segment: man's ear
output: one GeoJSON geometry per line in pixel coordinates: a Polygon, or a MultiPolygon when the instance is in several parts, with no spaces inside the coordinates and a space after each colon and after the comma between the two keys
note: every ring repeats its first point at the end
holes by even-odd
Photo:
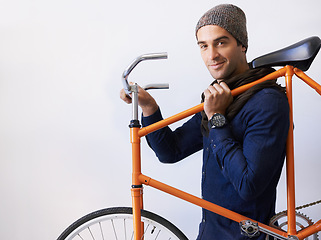
{"type": "Polygon", "coordinates": [[[242,45],[242,52],[246,53],[247,52],[247,48],[246,47],[242,45]]]}

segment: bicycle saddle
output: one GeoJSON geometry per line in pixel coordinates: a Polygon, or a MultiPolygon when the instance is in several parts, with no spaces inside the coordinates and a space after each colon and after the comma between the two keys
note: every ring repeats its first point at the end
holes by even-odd
{"type": "Polygon", "coordinates": [[[267,54],[254,59],[250,64],[254,68],[263,67],[267,67],[282,66],[291,65],[300,69],[304,71],[308,70],[312,62],[317,54],[319,50],[321,45],[321,41],[319,37],[315,36],[303,40],[287,47],[267,54]]]}

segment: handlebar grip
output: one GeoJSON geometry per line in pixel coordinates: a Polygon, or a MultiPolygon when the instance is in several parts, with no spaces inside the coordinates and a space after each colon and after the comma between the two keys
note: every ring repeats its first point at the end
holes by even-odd
{"type": "Polygon", "coordinates": [[[148,84],[144,86],[143,87],[144,90],[157,89],[169,89],[169,84],[167,83],[163,83],[165,84],[148,84]]]}

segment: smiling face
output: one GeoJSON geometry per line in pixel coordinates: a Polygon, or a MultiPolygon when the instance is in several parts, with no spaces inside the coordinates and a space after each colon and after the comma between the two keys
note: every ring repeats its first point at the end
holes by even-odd
{"type": "Polygon", "coordinates": [[[218,80],[223,80],[230,77],[234,76],[245,71],[249,68],[247,62],[245,52],[246,52],[246,48],[240,44],[238,44],[235,38],[228,32],[224,29],[216,25],[207,25],[198,29],[197,36],[198,44],[200,48],[202,58],[212,77],[218,80]]]}

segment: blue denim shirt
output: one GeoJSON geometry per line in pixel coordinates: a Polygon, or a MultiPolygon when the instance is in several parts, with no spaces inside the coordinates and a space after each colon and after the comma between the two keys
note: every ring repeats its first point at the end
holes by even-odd
{"type": "MultiPolygon", "coordinates": [[[[175,163],[196,152],[203,148],[202,186],[202,198],[209,201],[263,223],[268,224],[269,220],[275,213],[276,187],[280,177],[284,161],[286,149],[286,140],[289,127],[289,108],[287,99],[284,93],[272,88],[266,88],[253,95],[236,116],[224,127],[211,129],[208,136],[203,136],[200,129],[201,119],[200,113],[195,115],[180,127],[173,132],[168,126],[148,135],[146,140],[162,163],[175,163]]],[[[221,240],[236,239],[248,239],[240,234],[239,223],[218,215],[207,210],[203,209],[202,220],[199,227],[198,239],[217,239],[221,240]]],[[[142,118],[143,127],[163,119],[159,109],[154,115],[142,118]]],[[[262,232],[259,237],[251,239],[266,239],[262,232]]]]}

